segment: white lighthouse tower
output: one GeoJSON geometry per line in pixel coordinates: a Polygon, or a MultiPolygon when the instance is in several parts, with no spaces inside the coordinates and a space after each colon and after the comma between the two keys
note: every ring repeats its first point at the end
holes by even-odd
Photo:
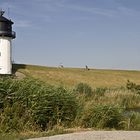
{"type": "Polygon", "coordinates": [[[4,12],[4,11],[1,10],[0,13],[0,74],[12,74],[12,39],[14,39],[16,37],[15,32],[12,31],[12,26],[13,22],[12,21],[8,19],[3,16],[4,12]]]}

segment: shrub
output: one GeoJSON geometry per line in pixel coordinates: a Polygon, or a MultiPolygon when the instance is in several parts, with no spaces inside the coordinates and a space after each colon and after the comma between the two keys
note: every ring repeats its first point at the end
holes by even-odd
{"type": "Polygon", "coordinates": [[[20,81],[18,81],[9,77],[0,78],[0,83],[1,81],[0,88],[0,110],[1,108],[0,117],[0,128],[1,132],[6,132],[21,131],[28,128],[29,127],[31,128],[33,124],[32,117],[31,119],[30,107],[28,107],[28,103],[29,105],[31,101],[29,99],[30,96],[35,90],[40,88],[41,87],[41,83],[40,86],[38,81],[37,80],[31,79],[24,79],[20,81]],[[37,84],[38,82],[39,87],[37,84]],[[32,88],[33,86],[34,88],[34,89],[32,88]],[[35,88],[36,86],[36,89],[35,88]]]}
{"type": "Polygon", "coordinates": [[[91,96],[93,92],[92,89],[88,84],[84,83],[79,83],[76,87],[76,89],[75,89],[77,93],[81,94],[85,94],[87,96],[91,96]]]}
{"type": "Polygon", "coordinates": [[[52,128],[56,125],[63,125],[65,126],[70,125],[71,121],[73,121],[76,115],[77,108],[77,104],[75,96],[70,92],[62,87],[56,87],[44,84],[44,83],[32,78],[27,78],[17,81],[15,79],[9,78],[1,78],[0,81],[0,114],[0,128],[1,132],[22,131],[30,129],[31,130],[37,129],[41,129],[46,130],[44,129],[52,128]]]}
{"type": "Polygon", "coordinates": [[[136,94],[130,94],[132,95],[127,96],[129,95],[121,96],[120,99],[120,105],[127,109],[131,108],[135,108],[135,107],[139,106],[140,100],[140,96],[136,94]]]}
{"type": "Polygon", "coordinates": [[[106,92],[107,88],[96,88],[95,92],[96,94],[96,95],[100,96],[104,96],[105,92],[106,92]]]}
{"type": "Polygon", "coordinates": [[[133,92],[134,92],[138,94],[140,94],[140,85],[134,84],[136,83],[131,82],[128,80],[126,85],[127,89],[132,91],[133,92]]]}
{"type": "Polygon", "coordinates": [[[128,90],[132,90],[135,89],[136,84],[132,82],[131,83],[128,79],[126,85],[126,86],[128,90]]]}
{"type": "Polygon", "coordinates": [[[45,89],[44,93],[42,95],[38,95],[34,97],[33,98],[32,107],[33,117],[36,123],[40,125],[43,130],[51,128],[56,125],[61,125],[63,124],[65,126],[69,125],[75,118],[77,110],[77,106],[75,98],[73,95],[62,87],[58,87],[60,88],[50,89],[45,89]]]}
{"type": "Polygon", "coordinates": [[[27,112],[23,106],[17,103],[16,103],[14,104],[13,105],[13,106],[4,108],[3,112],[0,117],[0,130],[3,132],[9,133],[10,132],[16,132],[23,131],[29,120],[30,119],[28,114],[27,113],[27,112]]]}
{"type": "Polygon", "coordinates": [[[126,118],[125,122],[124,120],[125,129],[130,130],[140,130],[140,113],[131,111],[129,112],[127,112],[126,118]]]}
{"type": "Polygon", "coordinates": [[[123,116],[122,115],[122,109],[121,109],[117,106],[102,105],[98,105],[98,106],[91,107],[91,108],[86,110],[83,115],[82,118],[82,125],[85,127],[91,127],[89,128],[93,127],[102,128],[100,129],[105,128],[114,128],[118,129],[122,127],[118,124],[122,121],[123,116]]]}

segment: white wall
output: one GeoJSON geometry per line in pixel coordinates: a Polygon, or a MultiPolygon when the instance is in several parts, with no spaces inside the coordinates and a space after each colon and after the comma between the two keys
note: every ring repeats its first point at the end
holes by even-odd
{"type": "Polygon", "coordinates": [[[11,53],[11,46],[12,48],[11,43],[11,38],[5,37],[0,37],[0,74],[11,74],[12,72],[12,64],[11,59],[12,61],[11,56],[12,58],[11,53]]]}

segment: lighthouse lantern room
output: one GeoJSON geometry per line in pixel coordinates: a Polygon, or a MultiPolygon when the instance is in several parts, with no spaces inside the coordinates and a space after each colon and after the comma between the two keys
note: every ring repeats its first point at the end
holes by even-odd
{"type": "Polygon", "coordinates": [[[5,11],[0,10],[0,74],[12,74],[12,39],[14,39],[16,37],[15,32],[12,31],[12,24],[15,24],[10,20],[8,19],[3,16],[4,12],[5,11]]]}

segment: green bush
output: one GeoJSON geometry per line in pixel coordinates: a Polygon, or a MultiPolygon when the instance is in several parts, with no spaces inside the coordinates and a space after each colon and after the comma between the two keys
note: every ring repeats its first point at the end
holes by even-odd
{"type": "Polygon", "coordinates": [[[140,113],[136,112],[129,111],[131,112],[127,112],[126,116],[126,120],[124,121],[124,125],[126,130],[140,130],[140,113]]]}
{"type": "Polygon", "coordinates": [[[5,133],[13,132],[17,132],[25,130],[25,126],[26,127],[29,120],[30,119],[28,115],[27,116],[27,112],[23,106],[19,104],[15,103],[14,105],[13,103],[13,106],[4,108],[3,112],[0,117],[0,130],[5,133]]]}
{"type": "Polygon", "coordinates": [[[104,128],[112,128],[119,129],[121,128],[120,123],[121,122],[123,118],[122,113],[123,110],[121,109],[117,106],[102,105],[98,105],[98,106],[91,107],[89,110],[89,108],[83,112],[82,120],[82,124],[84,127],[88,127],[90,128],[94,127],[103,129],[104,128]]]}
{"type": "MultiPolygon", "coordinates": [[[[31,78],[26,78],[21,80],[17,80],[10,77],[1,77],[0,80],[0,133],[18,132],[25,131],[35,131],[35,130],[39,131],[53,129],[53,128],[77,126],[100,128],[102,129],[107,128],[111,128],[120,129],[126,128],[130,130],[139,130],[139,124],[140,116],[137,112],[127,116],[124,116],[123,111],[120,107],[128,108],[135,107],[139,105],[139,94],[123,94],[119,94],[111,96],[111,98],[109,94],[105,96],[106,88],[98,88],[93,91],[91,87],[87,84],[83,83],[79,83],[75,88],[74,92],[64,88],[60,86],[58,87],[52,86],[38,80],[31,78]],[[111,104],[114,100],[116,104],[120,104],[120,106],[113,106],[111,104]],[[98,96],[91,96],[97,94],[98,96]],[[103,97],[98,98],[100,95],[103,97]],[[109,100],[113,99],[113,101],[109,100]]],[[[127,89],[135,91],[133,92],[139,91],[139,86],[133,83],[128,82],[127,89]]],[[[125,89],[127,93],[129,91],[125,89]]]]}
{"type": "Polygon", "coordinates": [[[93,93],[92,89],[88,84],[84,83],[79,83],[76,87],[75,89],[77,93],[81,94],[85,94],[87,96],[91,96],[93,93]]]}
{"type": "Polygon", "coordinates": [[[3,132],[8,132],[30,130],[41,129],[46,130],[44,129],[52,128],[56,125],[62,125],[67,126],[71,124],[71,121],[73,121],[76,115],[77,109],[77,104],[75,96],[70,92],[62,87],[56,87],[44,84],[44,83],[32,78],[26,78],[22,80],[17,80],[10,78],[0,78],[0,111],[0,131],[3,132]]]}
{"type": "Polygon", "coordinates": [[[127,96],[129,95],[123,96],[121,96],[120,99],[120,105],[127,109],[131,108],[135,108],[135,107],[139,106],[140,100],[140,96],[136,94],[130,94],[132,95],[127,96]]]}
{"type": "Polygon", "coordinates": [[[134,84],[136,83],[130,82],[128,79],[126,86],[128,90],[132,90],[130,91],[137,93],[135,94],[140,94],[140,85],[134,84]]]}
{"type": "Polygon", "coordinates": [[[34,125],[32,121],[30,110],[30,107],[27,106],[32,102],[29,100],[29,96],[34,92],[35,92],[35,86],[37,90],[41,85],[37,86],[37,81],[32,79],[33,80],[28,79],[24,79],[20,81],[13,79],[9,77],[5,77],[7,78],[0,78],[0,83],[1,81],[0,88],[0,101],[1,105],[0,120],[0,128],[1,132],[6,132],[21,131],[30,128],[34,125]],[[32,86],[34,86],[34,91],[32,87],[32,86]]]}
{"type": "Polygon", "coordinates": [[[56,125],[61,125],[68,126],[75,118],[77,110],[77,104],[74,96],[69,92],[62,87],[60,87],[58,88],[53,89],[49,90],[45,89],[44,93],[41,95],[33,97],[32,107],[33,117],[36,123],[40,125],[43,130],[50,128],[51,128],[56,125]]]}
{"type": "Polygon", "coordinates": [[[106,92],[107,88],[96,88],[95,91],[96,95],[100,96],[104,96],[105,92],[106,92]]]}
{"type": "Polygon", "coordinates": [[[0,78],[0,109],[3,110],[4,106],[4,104],[12,104],[12,99],[16,90],[17,90],[18,86],[18,82],[17,81],[13,81],[12,79],[8,77],[3,77],[5,78],[0,78]]]}

